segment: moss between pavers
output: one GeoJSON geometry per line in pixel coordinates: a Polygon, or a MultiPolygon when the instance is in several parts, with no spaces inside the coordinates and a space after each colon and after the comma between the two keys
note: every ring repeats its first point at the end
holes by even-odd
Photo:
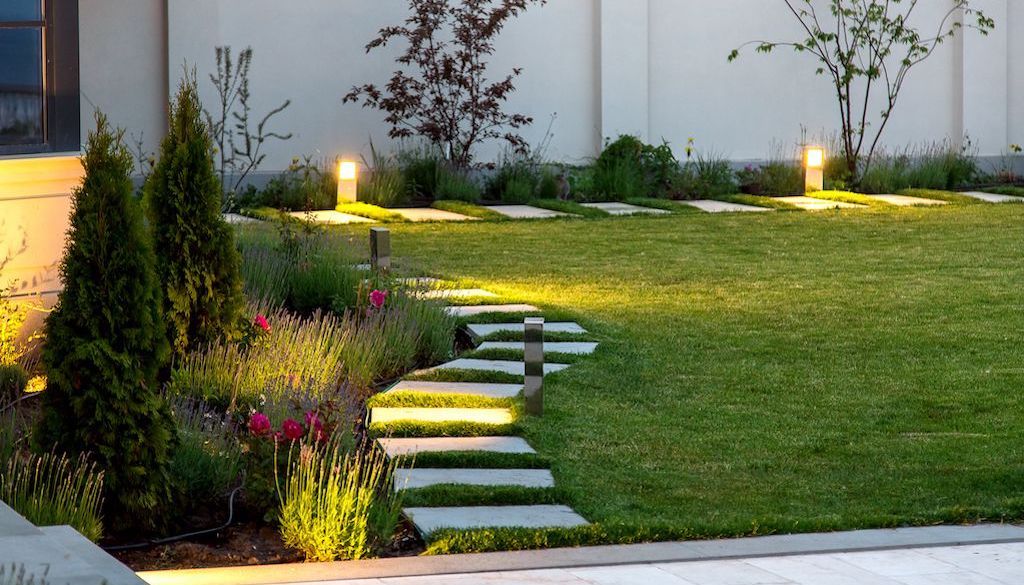
{"type": "Polygon", "coordinates": [[[524,505],[551,505],[566,504],[566,496],[557,488],[530,488],[519,486],[481,486],[458,484],[446,484],[422,488],[402,490],[402,504],[407,507],[501,506],[524,505]]]}

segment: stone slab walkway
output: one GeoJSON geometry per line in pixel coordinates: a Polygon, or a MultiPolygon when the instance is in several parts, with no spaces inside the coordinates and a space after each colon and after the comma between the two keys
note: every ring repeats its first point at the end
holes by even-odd
{"type": "Polygon", "coordinates": [[[387,392],[411,392],[441,394],[470,395],[491,398],[514,398],[523,392],[524,386],[520,384],[503,384],[451,382],[402,381],[390,388],[387,392]]]}
{"type": "Polygon", "coordinates": [[[362,224],[363,223],[375,223],[375,221],[364,217],[343,213],[333,210],[327,210],[323,211],[314,211],[308,214],[305,212],[294,212],[287,214],[292,217],[304,220],[309,218],[316,223],[331,225],[362,224]]]}
{"type": "Polygon", "coordinates": [[[541,489],[555,487],[555,481],[550,471],[543,469],[397,469],[395,473],[395,489],[415,489],[439,485],[507,486],[541,489]]]}
{"type": "Polygon", "coordinates": [[[862,209],[867,207],[862,205],[803,196],[795,196],[793,197],[779,197],[778,200],[808,211],[817,211],[837,209],[862,209]]]}
{"type": "Polygon", "coordinates": [[[902,207],[917,206],[939,206],[948,205],[949,202],[921,197],[885,194],[879,195],[867,195],[867,197],[893,205],[902,207]]]}
{"type": "Polygon", "coordinates": [[[561,217],[575,217],[574,215],[527,205],[497,205],[493,206],[487,206],[487,208],[507,217],[515,219],[547,219],[561,217]]]}
{"type": "MultiPolygon", "coordinates": [[[[473,337],[484,337],[499,333],[521,333],[525,330],[523,323],[506,323],[502,324],[470,324],[465,327],[473,337]]],[[[545,333],[553,333],[586,334],[587,332],[583,327],[576,323],[570,322],[554,322],[550,323],[545,323],[544,328],[545,333]]]]}
{"type": "MultiPolygon", "coordinates": [[[[575,355],[588,355],[593,353],[597,348],[599,344],[595,342],[545,342],[543,348],[545,353],[559,353],[575,355]]],[[[524,351],[525,347],[525,342],[484,342],[477,347],[478,350],[505,350],[524,351]]]]}
{"type": "Polygon", "coordinates": [[[426,438],[382,438],[377,441],[389,457],[412,455],[421,452],[450,452],[473,451],[518,454],[532,454],[536,452],[524,439],[517,437],[428,437],[426,438]]]}
{"type": "Polygon", "coordinates": [[[982,192],[963,192],[962,195],[990,203],[1019,203],[1024,202],[1024,198],[1020,197],[982,192]]]}
{"type": "Polygon", "coordinates": [[[260,222],[257,219],[242,215],[233,213],[226,213],[222,215],[224,219],[228,224],[233,224],[237,225],[242,224],[250,224],[260,222]]]}
{"type": "MultiPolygon", "coordinates": [[[[490,360],[466,358],[460,358],[435,367],[424,370],[416,373],[424,373],[442,370],[464,370],[506,373],[515,376],[525,376],[525,363],[521,362],[501,360],[490,360]]],[[[558,372],[568,368],[568,364],[544,363],[544,374],[546,375],[558,372]]]]}
{"type": "Polygon", "coordinates": [[[642,214],[657,215],[663,215],[671,213],[665,210],[639,206],[626,203],[616,202],[599,202],[597,203],[584,203],[583,206],[594,209],[600,210],[615,216],[626,216],[642,214]]]}
{"type": "Polygon", "coordinates": [[[504,305],[450,306],[445,308],[446,312],[451,315],[458,317],[471,317],[486,314],[509,313],[539,313],[540,309],[532,305],[524,304],[508,304],[504,305]]]}
{"type": "Polygon", "coordinates": [[[681,204],[693,207],[709,213],[755,212],[765,212],[772,211],[774,209],[742,204],[713,200],[694,200],[692,201],[680,201],[681,204]]]}
{"type": "Polygon", "coordinates": [[[443,210],[426,207],[428,208],[400,208],[388,209],[388,211],[398,214],[410,221],[415,222],[448,221],[480,221],[476,218],[443,210]]]}
{"type": "Polygon", "coordinates": [[[515,417],[510,409],[500,408],[438,408],[390,407],[377,407],[369,409],[369,424],[380,423],[391,423],[399,421],[411,421],[432,423],[453,422],[461,422],[497,425],[509,424],[515,421],[515,417]]]}
{"type": "Polygon", "coordinates": [[[488,506],[421,508],[404,508],[404,512],[423,535],[428,535],[440,529],[451,528],[463,530],[492,527],[541,528],[559,527],[566,528],[588,525],[587,521],[567,506],[553,505],[535,505],[531,506],[488,506]]]}
{"type": "Polygon", "coordinates": [[[417,298],[426,299],[440,300],[451,299],[482,298],[495,298],[499,295],[483,289],[477,289],[438,289],[415,291],[411,294],[417,298]]]}

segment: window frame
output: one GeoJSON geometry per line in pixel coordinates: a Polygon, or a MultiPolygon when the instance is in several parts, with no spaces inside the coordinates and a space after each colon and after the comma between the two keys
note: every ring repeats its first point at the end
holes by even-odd
{"type": "MultiPolygon", "coordinates": [[[[0,145],[0,156],[70,152],[79,152],[81,148],[81,131],[79,59],[79,25],[78,0],[43,0],[43,139],[42,143],[0,145]]],[[[37,25],[39,21],[24,21],[0,26],[5,28],[28,24],[37,25]]]]}

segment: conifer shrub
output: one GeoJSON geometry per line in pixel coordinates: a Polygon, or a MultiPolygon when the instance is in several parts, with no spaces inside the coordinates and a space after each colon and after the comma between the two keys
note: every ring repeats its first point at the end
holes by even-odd
{"type": "Polygon", "coordinates": [[[103,114],[97,114],[97,129],[90,134],[84,159],[85,177],[81,186],[74,191],[70,231],[60,270],[64,288],[46,323],[48,341],[42,353],[48,376],[40,422],[34,438],[40,450],[87,454],[105,474],[106,515],[114,531],[152,527],[168,497],[168,460],[175,432],[167,409],[159,393],[157,374],[168,358],[167,343],[160,314],[160,292],[154,271],[154,256],[133,191],[130,175],[133,167],[132,157],[122,142],[123,132],[111,130],[103,114]]]}
{"type": "Polygon", "coordinates": [[[222,338],[232,338],[239,334],[244,300],[239,272],[240,261],[231,229],[221,216],[222,192],[212,158],[213,147],[208,126],[204,120],[194,78],[186,74],[172,103],[168,133],[161,145],[159,160],[145,186],[145,198],[154,236],[158,275],[164,289],[166,326],[174,355],[180,357],[190,350],[222,338]]]}

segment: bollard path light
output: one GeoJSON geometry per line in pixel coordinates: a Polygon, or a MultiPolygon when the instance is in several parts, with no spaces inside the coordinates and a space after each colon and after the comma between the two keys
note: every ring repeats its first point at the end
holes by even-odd
{"type": "Polygon", "coordinates": [[[370,228],[370,261],[371,269],[376,272],[386,272],[390,270],[391,264],[391,254],[390,231],[385,228],[370,228]]]}
{"type": "Polygon", "coordinates": [[[824,170],[826,153],[822,147],[810,146],[804,148],[805,186],[805,192],[820,191],[824,190],[824,170]]]}
{"type": "Polygon", "coordinates": [[[351,161],[340,161],[338,172],[337,204],[352,203],[357,201],[358,179],[358,168],[356,163],[351,161]]]}
{"type": "Polygon", "coordinates": [[[540,417],[543,413],[544,348],[544,318],[525,318],[524,325],[524,358],[525,366],[524,393],[527,414],[540,417]]]}

